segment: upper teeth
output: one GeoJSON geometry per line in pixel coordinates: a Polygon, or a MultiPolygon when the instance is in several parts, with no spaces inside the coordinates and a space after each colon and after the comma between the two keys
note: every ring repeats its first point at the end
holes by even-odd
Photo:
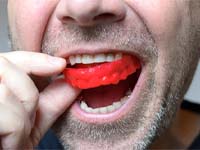
{"type": "Polygon", "coordinates": [[[97,63],[108,62],[112,62],[118,60],[122,58],[122,54],[120,53],[113,54],[109,53],[110,54],[101,54],[91,55],[87,54],[79,55],[70,56],[69,59],[70,64],[73,65],[78,63],[87,64],[97,63]]]}

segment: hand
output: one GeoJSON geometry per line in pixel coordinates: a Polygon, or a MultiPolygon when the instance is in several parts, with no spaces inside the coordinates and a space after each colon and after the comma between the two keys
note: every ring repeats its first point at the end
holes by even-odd
{"type": "Polygon", "coordinates": [[[71,87],[71,86],[65,83],[62,79],[58,79],[54,81],[46,88],[40,93],[34,83],[29,76],[30,74],[43,77],[50,76],[58,74],[62,72],[66,65],[65,59],[53,57],[45,54],[32,52],[16,51],[17,52],[1,53],[0,56],[0,131],[1,149],[19,149],[34,148],[39,142],[45,133],[51,126],[55,121],[67,108],[73,101],[76,98],[80,91],[71,87]]]}

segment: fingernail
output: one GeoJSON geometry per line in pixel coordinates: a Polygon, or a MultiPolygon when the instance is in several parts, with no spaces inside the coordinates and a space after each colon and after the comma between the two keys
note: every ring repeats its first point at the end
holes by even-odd
{"type": "Polygon", "coordinates": [[[65,64],[65,60],[63,58],[53,57],[49,56],[48,59],[48,60],[50,63],[50,64],[58,66],[60,66],[64,64],[65,64]]]}

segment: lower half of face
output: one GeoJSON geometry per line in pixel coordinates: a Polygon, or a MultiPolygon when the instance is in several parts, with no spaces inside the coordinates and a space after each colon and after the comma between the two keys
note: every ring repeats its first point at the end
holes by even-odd
{"type": "MultiPolygon", "coordinates": [[[[32,18],[25,20],[21,18],[28,18],[23,11],[16,18],[10,13],[10,21],[11,33],[13,41],[13,48],[25,49],[39,52],[42,48],[42,52],[57,56],[66,58],[69,63],[66,70],[74,72],[76,74],[66,74],[71,78],[67,80],[75,86],[79,86],[84,89],[71,106],[57,121],[54,126],[55,131],[65,147],[77,149],[145,149],[159,131],[167,127],[174,115],[192,78],[198,59],[196,29],[191,27],[190,16],[176,12],[177,7],[166,7],[171,9],[166,16],[158,0],[156,1],[154,10],[142,8],[144,2],[144,7],[149,4],[142,1],[133,4],[134,1],[127,1],[127,15],[122,21],[106,24],[99,24],[94,26],[82,27],[76,24],[64,24],[56,18],[56,13],[59,3],[57,0],[54,4],[50,1],[48,7],[42,3],[37,9],[32,18]],[[34,28],[29,24],[34,20],[36,26],[34,28]],[[37,20],[39,12],[44,15],[40,15],[42,19],[37,20]],[[81,69],[86,73],[81,77],[81,69]],[[75,78],[81,82],[71,80],[75,78]],[[160,16],[157,14],[164,14],[160,16]],[[163,24],[163,17],[165,21],[163,24]],[[89,71],[93,69],[92,73],[89,71]]],[[[13,6],[18,6],[12,0],[13,6]]],[[[32,1],[26,1],[23,5],[32,1]]],[[[170,5],[167,1],[165,6],[170,5]]],[[[22,9],[26,10],[28,5],[22,9]]],[[[35,4],[33,0],[31,6],[35,4]]]]}

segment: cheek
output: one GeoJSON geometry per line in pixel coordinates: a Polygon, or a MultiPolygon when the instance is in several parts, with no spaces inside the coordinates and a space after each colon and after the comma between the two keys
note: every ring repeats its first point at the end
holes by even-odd
{"type": "Polygon", "coordinates": [[[42,38],[43,38],[43,34],[45,30],[48,20],[56,6],[58,2],[58,0],[11,0],[8,2],[9,18],[10,26],[12,34],[13,34],[14,38],[16,38],[17,44],[22,50],[36,51],[40,51],[42,38]]]}
{"type": "Polygon", "coordinates": [[[158,38],[163,41],[171,38],[174,38],[181,21],[180,7],[177,5],[177,1],[175,0],[126,0],[134,9],[140,16],[141,18],[147,26],[150,32],[151,32],[155,39],[158,38]]]}
{"type": "Polygon", "coordinates": [[[182,33],[185,29],[185,23],[184,21],[186,17],[184,16],[187,16],[183,13],[187,10],[182,6],[186,6],[186,4],[184,4],[179,0],[127,0],[132,8],[134,8],[133,10],[139,15],[146,25],[148,29],[155,41],[155,43],[158,49],[158,66],[164,66],[165,63],[170,62],[169,60],[174,57],[171,56],[175,55],[179,55],[180,51],[179,44],[179,38],[182,33]]]}

